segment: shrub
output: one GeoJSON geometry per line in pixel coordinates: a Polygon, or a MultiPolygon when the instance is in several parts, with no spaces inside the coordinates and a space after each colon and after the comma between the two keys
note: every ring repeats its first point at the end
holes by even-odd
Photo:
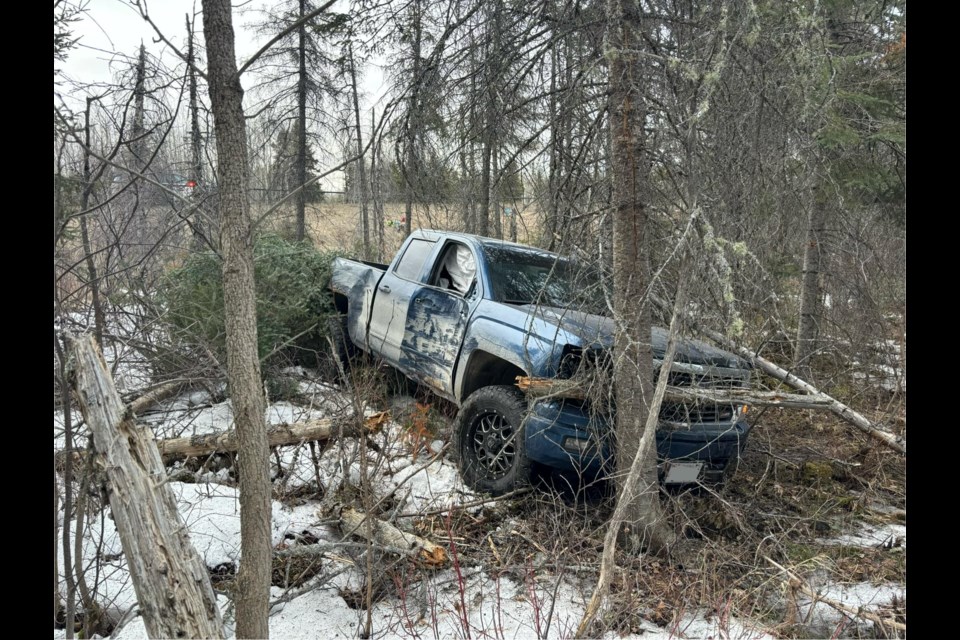
{"type": "MultiPolygon", "coordinates": [[[[264,370],[291,364],[318,366],[317,357],[330,352],[326,337],[326,318],[336,312],[327,286],[336,252],[322,252],[305,242],[292,242],[275,235],[264,235],[257,240],[254,252],[257,301],[258,347],[264,370]]],[[[181,267],[168,272],[161,295],[167,309],[166,320],[171,333],[183,344],[206,344],[222,363],[226,363],[224,313],[220,258],[212,252],[201,252],[190,255],[181,267]]]]}

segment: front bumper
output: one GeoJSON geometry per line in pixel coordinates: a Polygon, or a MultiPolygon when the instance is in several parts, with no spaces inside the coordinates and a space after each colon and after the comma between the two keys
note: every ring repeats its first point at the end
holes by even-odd
{"type": "MultiPolygon", "coordinates": [[[[526,454],[531,460],[556,469],[591,474],[605,472],[613,469],[612,416],[589,411],[588,406],[577,402],[549,400],[534,402],[524,426],[526,454]]],[[[703,479],[709,482],[719,481],[730,464],[737,462],[745,447],[751,426],[742,419],[738,421],[712,422],[699,422],[684,426],[661,422],[656,435],[658,460],[662,476],[664,462],[689,461],[703,463],[703,479]]]]}

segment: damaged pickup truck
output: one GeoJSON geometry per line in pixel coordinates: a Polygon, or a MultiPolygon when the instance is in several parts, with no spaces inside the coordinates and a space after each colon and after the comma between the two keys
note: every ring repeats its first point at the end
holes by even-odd
{"type": "MultiPolygon", "coordinates": [[[[609,372],[614,330],[596,274],[574,260],[528,246],[465,234],[422,230],[409,236],[390,265],[336,259],[330,285],[339,317],[335,325],[342,341],[337,348],[345,358],[358,347],[459,406],[453,440],[463,479],[471,488],[497,495],[528,483],[532,463],[596,476],[612,465],[612,429],[614,413],[608,374],[587,399],[527,398],[516,386],[517,377],[571,378],[587,371],[609,372]]],[[[736,467],[750,428],[744,419],[745,407],[731,404],[666,404],[661,408],[657,444],[661,480],[668,485],[720,481],[736,467]]],[[[697,340],[681,341],[669,374],[672,386],[748,387],[750,366],[736,356],[697,340]]],[[[657,372],[666,349],[667,333],[654,327],[651,338],[657,372]]]]}

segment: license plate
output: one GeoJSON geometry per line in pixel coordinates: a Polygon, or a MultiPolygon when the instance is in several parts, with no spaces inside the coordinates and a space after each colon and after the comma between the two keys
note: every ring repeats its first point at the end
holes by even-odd
{"type": "Polygon", "coordinates": [[[697,483],[700,479],[703,468],[703,463],[699,462],[668,462],[666,465],[666,471],[664,481],[665,484],[686,484],[697,483]]]}

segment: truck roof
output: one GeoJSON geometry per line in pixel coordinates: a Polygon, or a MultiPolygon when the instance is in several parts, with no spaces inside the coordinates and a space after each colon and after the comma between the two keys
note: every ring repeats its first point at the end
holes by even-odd
{"type": "Polygon", "coordinates": [[[529,245],[501,239],[454,231],[427,229],[416,229],[411,235],[435,241],[442,237],[446,237],[466,239],[470,239],[482,244],[486,245],[507,246],[529,251],[534,251],[559,256],[561,255],[540,248],[529,245]]]}

